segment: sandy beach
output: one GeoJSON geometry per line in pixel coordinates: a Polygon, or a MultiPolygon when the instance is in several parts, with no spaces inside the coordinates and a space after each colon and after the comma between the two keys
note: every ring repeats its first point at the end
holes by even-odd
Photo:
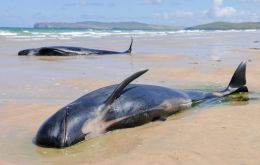
{"type": "Polygon", "coordinates": [[[0,50],[0,147],[0,164],[15,165],[38,165],[45,164],[56,165],[61,164],[65,165],[76,164],[138,164],[142,165],[151,164],[207,165],[212,164],[257,165],[260,161],[260,105],[259,101],[260,95],[260,44],[254,41],[259,40],[260,31],[245,31],[241,32],[224,32],[173,34],[152,36],[146,35],[134,37],[133,51],[132,55],[90,56],[70,57],[49,57],[17,56],[17,52],[22,49],[53,45],[66,45],[115,50],[124,50],[128,48],[130,40],[130,35],[116,35],[100,37],[82,37],[65,40],[54,39],[38,40],[1,39],[0,50]],[[149,69],[148,73],[138,79],[134,83],[152,84],[180,89],[198,89],[210,91],[217,91],[227,86],[234,71],[239,63],[244,60],[248,60],[247,73],[247,82],[250,92],[247,99],[230,99],[221,103],[209,104],[203,104],[172,116],[163,122],[156,122],[133,128],[114,131],[93,139],[86,141],[65,149],[54,149],[38,147],[33,143],[34,137],[39,127],[46,119],[60,108],[87,93],[101,87],[119,82],[132,73],[145,68],[149,69]]]}

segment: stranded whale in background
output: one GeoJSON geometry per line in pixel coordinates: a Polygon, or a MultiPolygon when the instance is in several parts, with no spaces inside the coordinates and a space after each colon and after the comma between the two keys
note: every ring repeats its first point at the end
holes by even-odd
{"type": "Polygon", "coordinates": [[[86,48],[80,47],[62,46],[56,46],[44,47],[32,49],[28,49],[22,50],[18,52],[18,55],[23,56],[29,55],[44,56],[66,56],[85,55],[100,55],[119,54],[124,54],[131,53],[132,51],[132,47],[133,39],[131,39],[131,43],[128,50],[120,52],[115,51],[103,50],[86,48]]]}
{"type": "Polygon", "coordinates": [[[158,120],[164,120],[169,116],[181,110],[210,99],[217,99],[234,93],[243,92],[248,92],[246,85],[246,62],[244,61],[237,68],[227,88],[219,92],[188,91],[184,90],[176,90],[160,86],[136,84],[129,84],[135,79],[144,74],[147,70],[140,71],[125,79],[122,83],[101,88],[87,94],[74,101],[58,111],[44,122],[38,131],[35,140],[36,144],[40,146],[60,148],[67,147],[79,142],[99,135],[112,130],[138,126],[150,122],[158,120]]]}

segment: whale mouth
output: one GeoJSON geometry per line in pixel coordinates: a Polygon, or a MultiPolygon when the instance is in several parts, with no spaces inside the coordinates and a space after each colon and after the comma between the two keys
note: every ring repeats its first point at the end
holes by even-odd
{"type": "Polygon", "coordinates": [[[67,107],[65,111],[65,114],[63,122],[63,128],[64,126],[63,130],[64,134],[63,132],[63,147],[66,147],[67,145],[67,138],[68,132],[67,134],[67,129],[68,125],[67,127],[68,119],[69,111],[69,107],[67,107]]]}

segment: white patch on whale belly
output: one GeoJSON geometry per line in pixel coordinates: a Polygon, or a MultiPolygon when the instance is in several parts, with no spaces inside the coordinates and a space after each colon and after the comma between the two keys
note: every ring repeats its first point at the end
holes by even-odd
{"type": "Polygon", "coordinates": [[[101,105],[96,112],[93,113],[91,117],[91,120],[86,121],[83,125],[82,129],[82,133],[86,134],[85,140],[86,139],[88,139],[93,138],[105,133],[107,128],[111,125],[124,119],[128,117],[123,117],[119,118],[109,121],[104,121],[105,116],[107,112],[107,110],[111,108],[112,107],[108,106],[101,105]]]}
{"type": "Polygon", "coordinates": [[[103,104],[102,106],[99,107],[97,111],[92,114],[91,118],[92,119],[87,121],[83,124],[82,131],[85,134],[87,134],[86,138],[92,138],[100,135],[103,134],[108,126],[106,122],[104,120],[105,113],[103,112],[105,111],[104,108],[105,108],[103,104]]]}
{"type": "Polygon", "coordinates": [[[192,103],[193,102],[189,99],[187,100],[181,99],[175,99],[171,100],[167,100],[162,103],[162,104],[157,107],[159,107],[169,113],[175,113],[183,109],[185,109],[191,107],[192,103]]]}
{"type": "Polygon", "coordinates": [[[180,107],[186,109],[186,108],[190,108],[192,104],[192,101],[190,99],[188,102],[184,103],[181,104],[180,107]]]}

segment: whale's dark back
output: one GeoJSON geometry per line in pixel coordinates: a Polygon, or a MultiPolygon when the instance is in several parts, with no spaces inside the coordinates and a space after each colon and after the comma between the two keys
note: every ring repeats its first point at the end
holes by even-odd
{"type": "MultiPolygon", "coordinates": [[[[165,100],[181,100],[185,102],[191,102],[190,97],[186,93],[181,91],[159,86],[152,85],[130,84],[125,88],[123,92],[117,100],[111,105],[113,110],[111,110],[108,118],[110,120],[121,117],[126,116],[132,115],[138,112],[142,111],[146,111],[155,107],[159,107],[165,100]]],[[[81,103],[83,111],[90,112],[84,107],[95,107],[104,104],[106,100],[116,87],[116,85],[105,87],[94,91],[81,97],[71,104],[77,103],[81,103]]]]}
{"type": "MultiPolygon", "coordinates": [[[[172,101],[174,100],[176,104],[180,103],[179,104],[191,102],[189,96],[185,93],[178,90],[175,90],[159,86],[149,85],[131,84],[126,87],[121,95],[111,106],[111,110],[105,115],[105,119],[108,121],[127,116],[131,116],[142,112],[147,111],[156,107],[160,107],[166,100],[172,101]]],[[[116,87],[116,84],[111,86],[105,87],[94,91],[81,97],[67,106],[68,107],[72,106],[70,113],[71,116],[79,116],[83,122],[84,122],[91,118],[91,114],[99,110],[98,106],[104,105],[104,104],[108,97],[113,91],[116,87]]]]}

